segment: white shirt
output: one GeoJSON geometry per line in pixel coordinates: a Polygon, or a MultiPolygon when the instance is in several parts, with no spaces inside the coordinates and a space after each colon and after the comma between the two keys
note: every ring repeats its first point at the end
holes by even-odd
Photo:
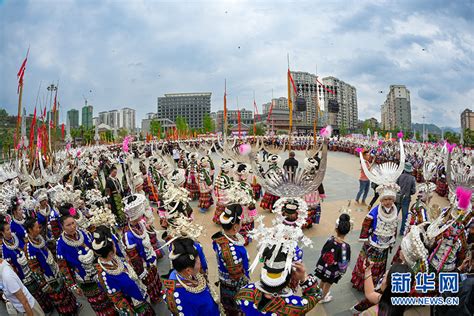
{"type": "Polygon", "coordinates": [[[25,313],[25,310],[22,304],[15,295],[19,290],[22,290],[31,308],[35,305],[35,299],[24,285],[7,261],[3,260],[0,264],[0,287],[2,287],[5,296],[14,306],[20,313],[25,313]]]}
{"type": "Polygon", "coordinates": [[[173,155],[173,159],[178,159],[180,158],[180,154],[178,149],[174,148],[176,149],[173,149],[172,153],[173,155]]]}

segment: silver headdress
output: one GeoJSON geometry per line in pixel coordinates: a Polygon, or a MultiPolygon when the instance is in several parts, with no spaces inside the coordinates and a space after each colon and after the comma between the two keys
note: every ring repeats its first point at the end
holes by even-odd
{"type": "Polygon", "coordinates": [[[400,162],[398,166],[392,162],[388,162],[375,166],[372,170],[368,170],[362,152],[360,152],[360,159],[363,171],[369,180],[378,184],[377,192],[379,193],[381,198],[385,196],[391,196],[395,197],[397,193],[400,189],[396,182],[398,178],[402,173],[404,169],[405,159],[405,155],[403,143],[400,138],[400,162]]]}
{"type": "Polygon", "coordinates": [[[428,265],[428,259],[429,253],[422,240],[422,235],[425,241],[427,240],[426,233],[423,227],[424,223],[419,225],[414,225],[410,226],[410,230],[408,234],[402,239],[401,246],[401,251],[404,257],[407,264],[412,268],[419,262],[422,261],[427,269],[428,265]]]}
{"type": "Polygon", "coordinates": [[[290,224],[296,225],[296,227],[301,228],[306,222],[308,214],[308,207],[306,202],[301,198],[292,198],[282,197],[275,202],[273,207],[273,211],[276,215],[275,220],[278,223],[283,223],[287,220],[283,213],[285,209],[295,212],[298,216],[296,220],[290,224]]]}
{"type": "Polygon", "coordinates": [[[298,242],[302,242],[306,246],[311,246],[312,244],[310,239],[306,237],[301,229],[280,223],[273,222],[273,227],[265,227],[263,220],[264,216],[259,216],[256,220],[256,228],[250,232],[250,236],[258,242],[258,252],[253,262],[249,268],[250,272],[253,272],[266,249],[273,249],[273,253],[271,257],[265,260],[264,264],[267,266],[277,268],[275,265],[275,259],[280,252],[287,254],[284,263],[278,262],[278,268],[290,273],[298,242]]]}
{"type": "Polygon", "coordinates": [[[294,172],[281,169],[282,173],[263,174],[263,168],[259,168],[256,158],[256,156],[252,151],[251,156],[251,163],[252,169],[259,182],[266,191],[274,195],[282,197],[301,197],[315,191],[319,187],[323,180],[325,175],[327,163],[327,148],[328,142],[326,138],[323,142],[323,146],[319,168],[316,172],[310,174],[301,168],[297,168],[294,172]]]}

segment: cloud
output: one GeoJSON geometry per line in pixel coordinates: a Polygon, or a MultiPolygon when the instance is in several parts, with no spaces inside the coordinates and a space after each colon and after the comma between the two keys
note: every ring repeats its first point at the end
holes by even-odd
{"type": "Polygon", "coordinates": [[[222,109],[224,82],[227,78],[228,105],[233,109],[240,107],[252,109],[254,90],[258,105],[268,102],[272,95],[277,97],[286,95],[287,52],[291,69],[338,77],[357,88],[360,119],[380,116],[380,107],[391,84],[405,84],[411,92],[413,121],[419,122],[424,114],[427,122],[459,126],[459,114],[474,98],[473,36],[472,31],[472,2],[466,1],[339,1],[333,2],[307,1],[190,1],[182,4],[166,1],[87,1],[71,0],[56,2],[8,0],[0,4],[0,82],[0,105],[13,114],[16,110],[16,74],[28,47],[31,46],[25,79],[24,104],[29,112],[33,112],[40,83],[39,106],[48,105],[46,85],[59,81],[63,121],[67,109],[82,107],[84,95],[95,108],[95,112],[127,106],[137,108],[137,126],[145,113],[156,111],[156,98],[164,93],[207,91],[212,92],[212,110],[222,109]]]}

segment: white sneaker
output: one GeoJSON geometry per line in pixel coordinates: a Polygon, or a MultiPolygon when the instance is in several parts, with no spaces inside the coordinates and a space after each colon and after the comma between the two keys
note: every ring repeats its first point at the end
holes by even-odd
{"type": "Polygon", "coordinates": [[[329,295],[326,295],[321,301],[322,304],[327,303],[331,301],[332,301],[333,297],[329,295]]]}
{"type": "Polygon", "coordinates": [[[361,312],[356,309],[355,310],[355,305],[351,307],[350,310],[353,315],[359,315],[361,312]]]}

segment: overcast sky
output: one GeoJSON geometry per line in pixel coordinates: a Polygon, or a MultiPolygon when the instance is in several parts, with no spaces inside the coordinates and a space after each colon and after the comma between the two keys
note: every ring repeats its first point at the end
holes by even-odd
{"type": "MultiPolygon", "coordinates": [[[[474,5],[472,0],[380,1],[165,1],[138,1],[0,0],[0,106],[15,114],[17,106],[16,75],[30,45],[30,51],[25,78],[24,103],[29,113],[33,112],[40,84],[40,104],[44,104],[47,84],[59,81],[59,95],[63,109],[80,108],[84,103],[83,95],[94,107],[94,115],[103,110],[131,107],[137,110],[137,126],[147,112],[156,112],[157,97],[165,93],[182,92],[212,92],[212,110],[222,109],[223,105],[224,79],[227,79],[228,103],[231,109],[243,108],[252,109],[253,92],[259,107],[271,99],[272,89],[275,97],[286,96],[287,52],[292,70],[316,73],[321,77],[332,75],[356,87],[360,119],[375,117],[380,121],[380,106],[385,99],[390,84],[405,84],[411,92],[412,122],[422,122],[422,116],[426,115],[426,122],[455,127],[460,126],[459,113],[466,108],[473,108],[474,92],[473,48],[474,44],[474,5]]],[[[65,120],[64,110],[60,116],[65,120]]]]}

